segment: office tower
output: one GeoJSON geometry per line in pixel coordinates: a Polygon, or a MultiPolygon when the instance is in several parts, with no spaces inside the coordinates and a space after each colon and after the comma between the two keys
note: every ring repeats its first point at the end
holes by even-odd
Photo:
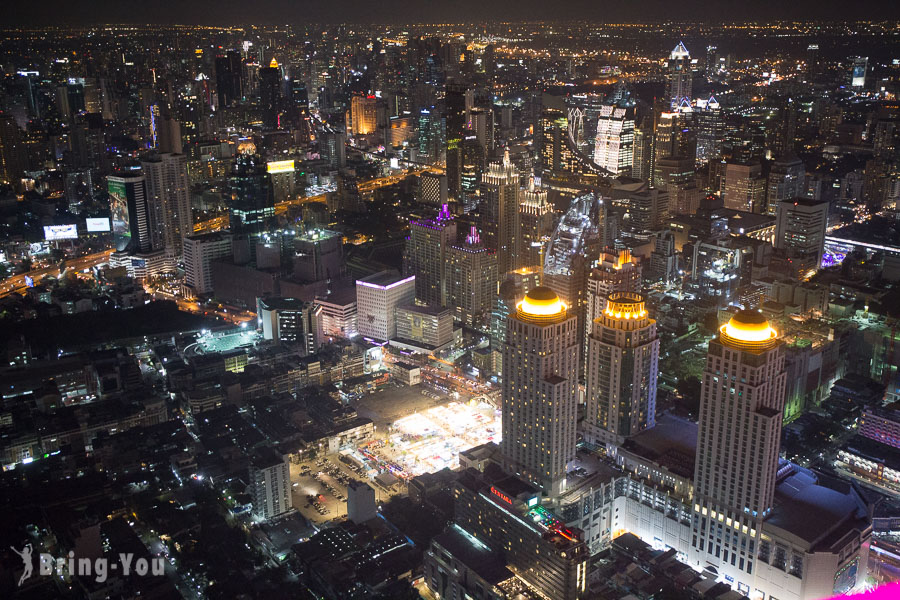
{"type": "Polygon", "coordinates": [[[670,231],[664,231],[657,234],[654,243],[654,249],[651,253],[648,280],[661,282],[667,284],[675,280],[677,275],[677,261],[675,237],[674,233],[670,231]]]}
{"type": "Polygon", "coordinates": [[[352,97],[351,102],[351,113],[352,133],[355,135],[369,135],[375,133],[376,129],[376,99],[374,95],[357,95],[352,97]]]}
{"type": "Polygon", "coordinates": [[[658,115],[655,124],[651,167],[652,179],[651,187],[662,187],[663,183],[658,168],[660,160],[679,154],[677,149],[680,124],[679,113],[675,112],[663,112],[658,115]]]}
{"type": "Polygon", "coordinates": [[[409,304],[396,307],[396,334],[392,341],[392,345],[404,350],[426,354],[431,354],[448,349],[454,340],[454,324],[453,311],[447,308],[409,304]]]}
{"type": "Polygon", "coordinates": [[[631,176],[637,179],[650,182],[651,176],[651,160],[653,145],[653,133],[652,120],[646,117],[640,126],[636,126],[634,133],[632,165],[631,176]]]}
{"type": "Polygon", "coordinates": [[[730,162],[726,163],[722,195],[725,208],[747,212],[760,213],[764,210],[766,187],[766,180],[761,174],[761,166],[759,162],[730,162]]]}
{"type": "Polygon", "coordinates": [[[282,89],[284,85],[281,70],[277,61],[273,58],[268,67],[259,68],[259,105],[262,112],[264,125],[269,129],[275,129],[280,127],[280,113],[282,97],[282,89]]]}
{"type": "Polygon", "coordinates": [[[484,174],[479,188],[481,200],[478,208],[481,232],[486,246],[496,251],[501,275],[515,268],[516,237],[518,233],[519,197],[519,174],[506,151],[502,163],[492,163],[484,174]]]}
{"type": "Polygon", "coordinates": [[[718,102],[713,96],[708,99],[697,101],[693,114],[693,118],[696,129],[697,141],[696,158],[698,167],[720,158],[722,145],[725,135],[725,122],[722,110],[718,102]]]}
{"type": "Polygon", "coordinates": [[[420,175],[419,180],[419,189],[418,200],[420,203],[438,207],[442,207],[448,203],[448,193],[447,178],[445,174],[439,173],[425,172],[420,175]]]}
{"type": "Polygon", "coordinates": [[[706,56],[704,65],[706,77],[710,78],[718,72],[716,58],[717,46],[713,45],[708,45],[706,49],[706,56]]]}
{"type": "Polygon", "coordinates": [[[531,176],[527,188],[521,191],[521,198],[518,217],[519,225],[517,240],[518,249],[513,264],[514,268],[526,268],[541,269],[543,261],[543,249],[553,232],[554,218],[553,208],[548,199],[547,191],[535,185],[535,179],[531,176]]]}
{"type": "Polygon", "coordinates": [[[763,541],[761,534],[763,520],[773,508],[778,466],[785,393],[785,363],[783,343],[764,317],[756,311],[741,310],[720,328],[718,338],[710,341],[702,382],[700,414],[694,480],[694,534],[692,543],[703,565],[714,566],[718,575],[749,589],[747,582],[754,582],[754,564],[763,541]]]}
{"type": "Polygon", "coordinates": [[[611,209],[618,218],[622,235],[637,239],[647,239],[651,232],[663,226],[670,213],[670,198],[665,188],[649,188],[645,182],[634,182],[626,181],[614,184],[611,190],[611,209]]]}
{"type": "Polygon", "coordinates": [[[358,525],[377,517],[376,497],[375,490],[365,482],[353,479],[347,486],[347,516],[349,520],[358,525]]]}
{"type": "Polygon", "coordinates": [[[445,544],[450,552],[434,553],[434,544],[425,557],[425,583],[442,598],[490,597],[494,598],[518,596],[537,597],[558,600],[576,600],[588,597],[587,586],[589,554],[582,530],[565,526],[562,519],[540,504],[540,491],[518,478],[504,475],[491,464],[482,473],[472,467],[464,471],[453,486],[455,524],[434,539],[437,545],[445,544]],[[525,587],[526,594],[487,591],[492,587],[477,588],[474,584],[478,579],[472,573],[492,577],[501,565],[507,566],[499,572],[507,576],[516,573],[516,585],[525,587]],[[468,570],[470,575],[463,581],[461,575],[468,570]],[[462,589],[472,590],[466,594],[462,589]]]}
{"type": "Polygon", "coordinates": [[[806,188],[806,173],[804,163],[795,156],[787,156],[778,159],[772,164],[767,181],[767,214],[772,216],[776,215],[778,204],[782,201],[805,196],[806,188]]]}
{"type": "Polygon", "coordinates": [[[263,233],[272,230],[276,222],[274,192],[270,176],[265,163],[258,156],[251,154],[241,154],[236,157],[228,180],[228,184],[231,200],[229,204],[230,214],[230,225],[232,232],[257,238],[263,233]]]}
{"type": "Polygon", "coordinates": [[[634,136],[635,123],[634,118],[634,109],[611,105],[602,105],[599,112],[593,159],[595,164],[616,175],[630,176],[632,172],[634,136]]]}
{"type": "Polygon", "coordinates": [[[314,354],[322,343],[322,337],[320,317],[321,308],[314,303],[293,298],[275,297],[257,298],[257,314],[264,339],[297,344],[303,356],[314,354]]]}
{"type": "Polygon", "coordinates": [[[616,251],[608,247],[601,254],[588,273],[586,290],[585,307],[585,317],[586,334],[591,335],[593,321],[601,316],[605,309],[608,296],[615,292],[626,292],[637,293],[641,291],[642,279],[642,269],[641,262],[626,249],[616,251]]]}
{"type": "Polygon", "coordinates": [[[243,65],[239,51],[229,50],[223,55],[217,56],[215,60],[215,71],[218,108],[222,109],[239,103],[242,98],[243,65]]]}
{"type": "Polygon", "coordinates": [[[660,176],[661,189],[667,191],[669,204],[669,214],[695,215],[700,203],[700,190],[696,184],[695,158],[691,157],[673,157],[660,160],[657,165],[657,170],[660,176]]]}
{"type": "Polygon", "coordinates": [[[448,179],[448,193],[451,201],[460,201],[461,189],[462,151],[462,143],[466,134],[466,108],[465,99],[466,87],[461,84],[447,82],[445,90],[446,172],[448,179]]]}
{"type": "Polygon", "coordinates": [[[184,281],[196,296],[213,293],[211,262],[219,258],[232,256],[233,252],[231,234],[227,232],[213,232],[211,233],[185,236],[183,241],[184,281]]]}
{"type": "Polygon", "coordinates": [[[792,271],[801,277],[806,277],[820,267],[824,248],[828,210],[828,201],[803,198],[793,198],[779,202],[776,209],[775,249],[782,251],[790,262],[792,271]]]}
{"type": "Polygon", "coordinates": [[[566,138],[568,125],[566,107],[562,99],[546,94],[541,94],[541,109],[539,123],[539,133],[535,131],[538,158],[540,162],[540,169],[539,174],[546,176],[562,170],[562,157],[566,143],[566,138]]]}
{"type": "Polygon", "coordinates": [[[172,256],[181,256],[183,237],[193,232],[193,223],[190,199],[190,183],[187,170],[187,157],[182,154],[165,153],[158,155],[152,155],[141,160],[141,169],[146,180],[148,208],[150,216],[150,233],[152,250],[164,249],[172,256]]]}
{"type": "Polygon", "coordinates": [[[295,280],[303,282],[333,281],[340,278],[343,268],[343,239],[341,233],[320,229],[313,229],[303,232],[294,239],[293,273],[295,280]]]}
{"type": "Polygon", "coordinates": [[[253,512],[256,519],[268,521],[292,510],[290,473],[286,458],[270,447],[263,447],[256,451],[252,457],[249,472],[250,488],[253,505],[253,512]]]}
{"type": "Polygon", "coordinates": [[[356,281],[358,322],[359,334],[364,337],[382,342],[387,341],[396,336],[396,308],[401,305],[411,304],[416,299],[415,276],[401,277],[390,271],[383,271],[356,281]]]}
{"type": "Polygon", "coordinates": [[[547,287],[538,287],[529,291],[508,319],[503,355],[502,398],[502,441],[500,447],[509,470],[543,489],[546,494],[554,496],[566,490],[566,466],[575,454],[578,370],[579,366],[578,319],[569,313],[557,294],[547,287]]]}
{"type": "Polygon", "coordinates": [[[678,110],[683,107],[690,107],[692,98],[692,71],[690,55],[683,42],[679,42],[670,54],[667,64],[666,89],[666,98],[672,110],[678,110]]]}
{"type": "Polygon", "coordinates": [[[851,87],[858,90],[864,88],[866,80],[868,57],[857,57],[853,60],[851,72],[851,87]]]}
{"type": "Polygon", "coordinates": [[[596,445],[621,445],[625,439],[653,426],[655,422],[659,345],[655,320],[648,317],[644,296],[634,292],[613,292],[607,296],[605,310],[591,323],[585,369],[586,379],[586,412],[584,424],[585,440],[596,445]]]}
{"type": "Polygon", "coordinates": [[[320,139],[320,157],[327,162],[330,168],[335,169],[343,169],[346,165],[346,134],[339,132],[325,132],[320,139]]]}
{"type": "Polygon", "coordinates": [[[358,332],[358,317],[356,291],[353,286],[342,286],[333,290],[326,296],[316,297],[316,303],[322,308],[321,319],[321,326],[324,339],[335,337],[350,339],[354,338],[358,332]]]}
{"type": "Polygon", "coordinates": [[[0,182],[10,184],[16,192],[23,192],[22,180],[26,163],[26,153],[20,130],[12,115],[0,113],[0,182]]]}
{"type": "Polygon", "coordinates": [[[416,299],[423,303],[435,306],[447,306],[449,286],[448,273],[448,254],[451,245],[457,242],[457,225],[450,213],[446,203],[435,218],[410,221],[410,235],[407,240],[404,255],[404,274],[415,276],[416,299]]]}
{"type": "Polygon", "coordinates": [[[129,249],[141,252],[150,252],[153,248],[150,228],[152,220],[148,203],[148,197],[145,177],[141,174],[133,172],[125,172],[107,177],[107,183],[110,205],[111,225],[117,251],[129,249]]]}
{"type": "Polygon", "coordinates": [[[494,146],[494,117],[493,110],[489,108],[475,107],[469,111],[469,127],[474,134],[476,140],[485,152],[490,152],[494,146]]]}
{"type": "Polygon", "coordinates": [[[418,161],[429,164],[433,164],[439,161],[442,153],[443,144],[442,121],[437,111],[432,108],[424,108],[419,111],[418,120],[418,161]]]}
{"type": "Polygon", "coordinates": [[[476,228],[473,226],[464,243],[451,245],[448,255],[448,306],[454,310],[456,320],[470,326],[481,327],[486,325],[498,287],[499,273],[496,253],[484,247],[476,228]]]}

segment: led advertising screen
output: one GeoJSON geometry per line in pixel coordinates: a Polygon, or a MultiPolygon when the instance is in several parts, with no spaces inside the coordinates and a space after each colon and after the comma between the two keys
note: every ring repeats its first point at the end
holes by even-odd
{"type": "Polygon", "coordinates": [[[44,230],[45,240],[49,241],[71,239],[76,239],[78,236],[76,224],[69,224],[67,225],[56,225],[44,226],[44,230]]]}
{"type": "Polygon", "coordinates": [[[290,172],[293,172],[295,169],[294,160],[284,160],[282,161],[275,161],[267,163],[267,172],[271,174],[290,172]]]}
{"type": "Polygon", "coordinates": [[[124,250],[130,240],[131,235],[128,211],[128,202],[126,186],[124,182],[110,179],[108,182],[108,189],[110,205],[111,221],[111,227],[116,239],[116,245],[118,250],[124,250]]]}
{"type": "Polygon", "coordinates": [[[86,228],[88,232],[111,232],[110,221],[108,218],[102,217],[104,218],[86,218],[86,228]]]}

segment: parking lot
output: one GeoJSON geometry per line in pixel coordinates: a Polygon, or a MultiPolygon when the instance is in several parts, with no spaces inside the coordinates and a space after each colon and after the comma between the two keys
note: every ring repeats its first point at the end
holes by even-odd
{"type": "MultiPolygon", "coordinates": [[[[335,454],[326,458],[289,465],[292,484],[292,501],[295,508],[309,521],[316,524],[322,524],[335,519],[341,519],[347,516],[347,484],[353,480],[366,481],[365,477],[353,472],[348,466],[340,462],[335,454]]],[[[368,482],[376,491],[376,499],[379,503],[390,497],[373,482],[368,482]]]]}

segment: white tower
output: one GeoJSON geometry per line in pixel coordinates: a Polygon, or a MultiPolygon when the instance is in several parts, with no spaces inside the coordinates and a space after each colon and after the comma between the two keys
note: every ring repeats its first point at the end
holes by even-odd
{"type": "Polygon", "coordinates": [[[542,487],[546,494],[553,496],[566,490],[566,464],[575,457],[578,368],[578,342],[577,317],[570,314],[555,292],[545,287],[536,287],[528,292],[508,319],[503,359],[502,418],[502,436],[501,449],[508,468],[523,478],[542,487]]]}
{"type": "Polygon", "coordinates": [[[703,378],[694,483],[694,538],[691,546],[700,567],[715,569],[719,576],[756,590],[754,568],[762,523],[773,507],[782,424],[786,377],[783,344],[765,318],[756,311],[742,310],[720,329],[719,338],[710,342],[703,378]]]}

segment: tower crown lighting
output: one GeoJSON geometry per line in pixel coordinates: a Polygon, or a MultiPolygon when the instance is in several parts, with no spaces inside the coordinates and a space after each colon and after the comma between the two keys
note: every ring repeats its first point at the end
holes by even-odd
{"type": "Polygon", "coordinates": [[[635,292],[613,292],[607,296],[607,305],[604,311],[605,316],[617,319],[638,319],[646,317],[648,313],[645,307],[645,299],[643,295],[635,292]]]}
{"type": "Polygon", "coordinates": [[[720,328],[720,339],[723,344],[740,349],[760,351],[773,347],[777,341],[777,331],[771,327],[769,323],[761,313],[750,310],[741,310],[732,317],[729,322],[720,328]]]}
{"type": "Polygon", "coordinates": [[[539,286],[529,291],[523,300],[517,304],[517,317],[524,321],[539,323],[551,323],[564,320],[566,316],[566,306],[554,291],[547,287],[539,286]]]}

